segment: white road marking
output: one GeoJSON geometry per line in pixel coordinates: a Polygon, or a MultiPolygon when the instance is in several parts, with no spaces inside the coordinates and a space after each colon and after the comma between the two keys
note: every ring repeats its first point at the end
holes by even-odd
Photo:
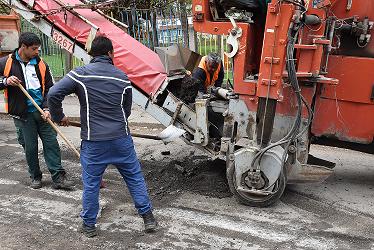
{"type": "Polygon", "coordinates": [[[12,180],[6,179],[1,179],[0,177],[0,184],[5,185],[15,185],[19,184],[19,181],[12,180]]]}

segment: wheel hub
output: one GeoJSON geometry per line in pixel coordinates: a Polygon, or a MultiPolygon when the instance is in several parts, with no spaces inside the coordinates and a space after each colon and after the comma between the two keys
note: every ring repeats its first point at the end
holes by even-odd
{"type": "Polygon", "coordinates": [[[266,183],[265,176],[262,175],[260,171],[249,171],[245,177],[244,178],[244,184],[246,184],[242,186],[246,186],[249,188],[262,189],[265,187],[266,183]]]}
{"type": "Polygon", "coordinates": [[[254,189],[258,191],[262,190],[267,191],[268,189],[272,189],[273,186],[279,178],[282,168],[282,159],[284,151],[283,147],[277,146],[267,151],[263,156],[260,162],[260,166],[255,169],[251,169],[250,165],[259,149],[250,147],[246,148],[242,148],[234,153],[234,158],[236,181],[236,187],[243,189],[254,189]]]}

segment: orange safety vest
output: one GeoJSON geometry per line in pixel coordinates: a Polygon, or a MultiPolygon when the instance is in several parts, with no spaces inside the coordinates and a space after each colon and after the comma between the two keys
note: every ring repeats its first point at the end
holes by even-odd
{"type": "Polygon", "coordinates": [[[202,58],[198,67],[204,70],[206,75],[206,79],[204,85],[206,89],[207,89],[212,86],[213,86],[215,82],[218,78],[219,73],[221,68],[221,62],[218,67],[214,73],[212,78],[210,78],[210,74],[207,69],[206,60],[206,56],[202,57],[202,58]]]}
{"type": "MultiPolygon", "coordinates": [[[[42,81],[41,84],[42,90],[42,94],[44,97],[45,87],[45,82],[46,68],[47,70],[46,65],[43,60],[40,60],[39,64],[38,62],[38,66],[41,74],[42,81]]],[[[10,54],[6,62],[5,68],[4,69],[3,76],[8,77],[10,77],[9,76],[13,61],[12,54],[10,54]]],[[[6,112],[8,112],[8,92],[6,88],[4,90],[5,108],[6,112]]]]}

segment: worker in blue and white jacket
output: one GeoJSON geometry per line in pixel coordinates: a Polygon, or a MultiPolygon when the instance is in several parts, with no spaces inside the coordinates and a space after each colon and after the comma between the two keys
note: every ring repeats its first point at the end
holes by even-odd
{"type": "Polygon", "coordinates": [[[132,95],[130,82],[126,74],[113,65],[113,46],[111,40],[103,36],[99,36],[93,40],[90,53],[93,57],[89,64],[72,70],[49,91],[48,98],[49,109],[53,120],[63,125],[68,125],[68,120],[63,112],[62,103],[65,96],[73,93],[77,94],[80,104],[81,126],[81,155],[83,190],[83,208],[81,214],[83,221],[82,229],[86,236],[91,237],[96,236],[96,219],[99,209],[99,196],[100,184],[106,167],[110,164],[115,165],[124,179],[127,185],[139,214],[143,217],[146,233],[156,230],[157,224],[152,213],[152,207],[145,182],[129,130],[127,120],[131,113],[132,95]]]}

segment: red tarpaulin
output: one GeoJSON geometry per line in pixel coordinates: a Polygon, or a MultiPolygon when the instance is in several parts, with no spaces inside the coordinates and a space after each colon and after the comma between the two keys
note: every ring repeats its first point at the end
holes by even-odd
{"type": "MultiPolygon", "coordinates": [[[[124,31],[112,23],[103,16],[96,12],[89,9],[74,9],[74,11],[88,20],[99,28],[99,34],[104,35],[111,39],[113,43],[115,55],[114,61],[115,65],[126,73],[133,84],[149,95],[154,95],[162,85],[167,76],[164,67],[157,54],[133,38],[124,31]]],[[[75,38],[75,40],[83,45],[85,44],[91,29],[91,25],[69,11],[65,12],[64,11],[51,15],[47,15],[47,19],[55,24],[53,25],[57,27],[71,38],[75,38]]],[[[36,0],[33,8],[43,14],[51,13],[55,10],[61,9],[61,5],[58,2],[71,6],[83,4],[78,0],[66,0],[62,1],[46,0],[36,0]]]]}

